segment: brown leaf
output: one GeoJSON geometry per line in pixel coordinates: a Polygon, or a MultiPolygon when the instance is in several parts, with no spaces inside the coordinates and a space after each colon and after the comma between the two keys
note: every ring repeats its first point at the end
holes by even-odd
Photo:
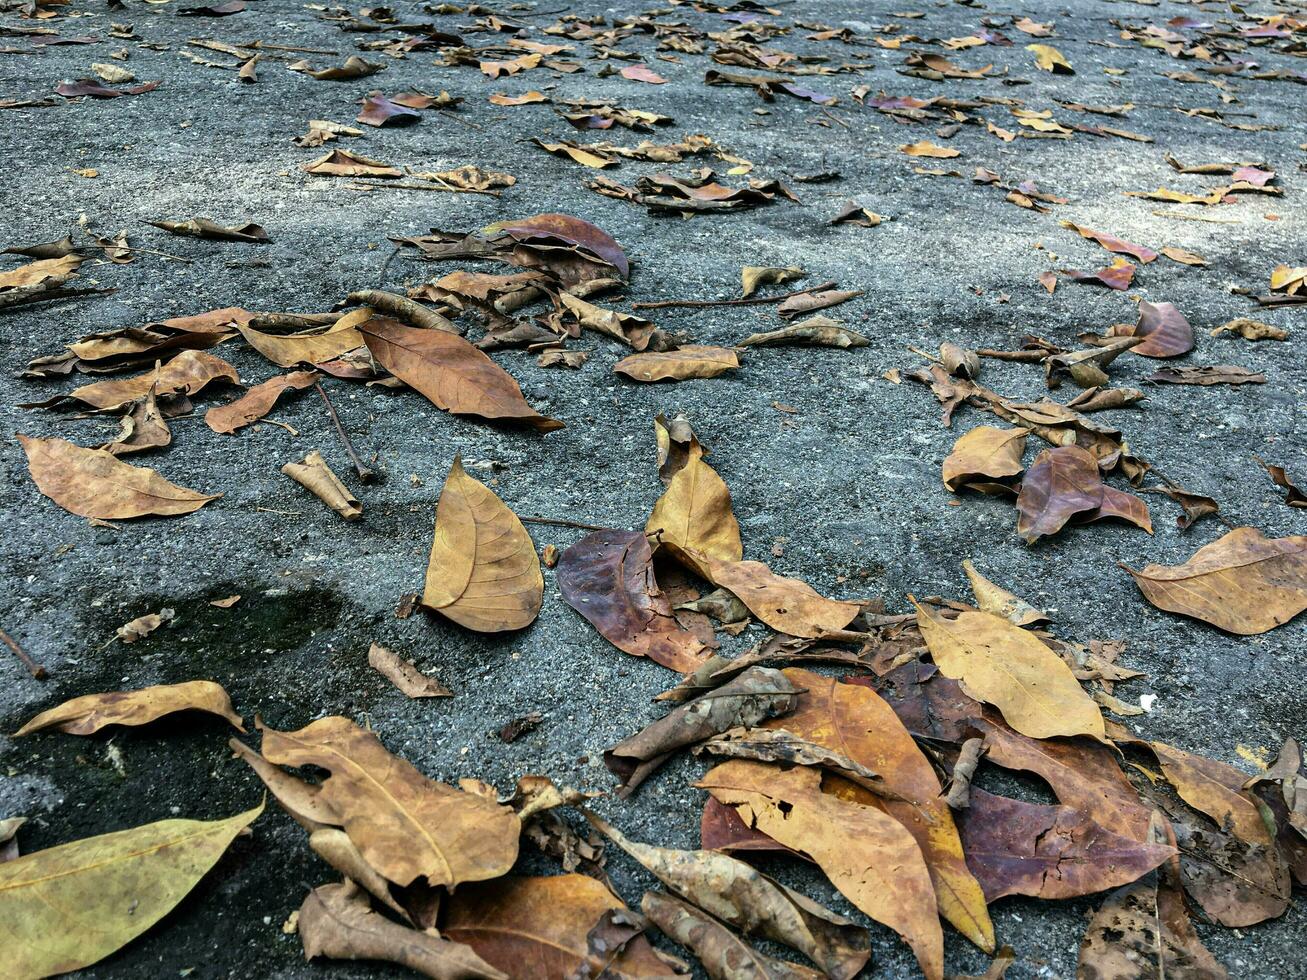
{"type": "Polygon", "coordinates": [[[757,935],[793,948],[810,959],[835,980],[851,980],[869,960],[870,952],[867,931],[763,874],[745,862],[714,850],[687,851],[648,845],[631,840],[604,821],[586,811],[585,818],[672,891],[718,919],[741,930],[746,935],[757,935]]]}
{"type": "Polygon", "coordinates": [[[728,371],[738,369],[739,362],[735,351],[727,348],[692,345],[686,345],[670,351],[638,353],[628,356],[614,365],[613,372],[625,375],[635,381],[648,382],[714,378],[728,371]]]}
{"type": "Polygon", "coordinates": [[[240,398],[228,404],[209,409],[205,415],[205,422],[216,433],[230,434],[261,419],[270,412],[282,394],[292,390],[301,390],[313,384],[318,376],[314,371],[295,371],[287,375],[273,378],[251,388],[240,398]]]}
{"type": "Polygon", "coordinates": [[[410,698],[443,697],[452,697],[454,693],[437,681],[421,672],[412,661],[405,661],[392,651],[376,643],[371,643],[368,654],[368,661],[371,666],[384,676],[403,693],[410,698]]]}
{"type": "Polygon", "coordinates": [[[176,235],[212,240],[254,243],[268,243],[270,239],[265,229],[260,225],[253,223],[231,226],[222,226],[207,218],[198,217],[182,221],[159,220],[144,222],[176,235]]]}
{"type": "Polygon", "coordinates": [[[968,869],[952,816],[941,797],[942,787],[931,765],[887,703],[868,687],[847,684],[798,668],[786,668],[784,674],[801,692],[794,712],[766,723],[768,729],[782,729],[838,752],[881,776],[885,788],[901,799],[886,798],[868,791],[864,784],[827,780],[827,790],[833,789],[839,797],[861,805],[875,807],[898,821],[914,837],[926,862],[940,914],[978,947],[991,952],[995,946],[994,930],[979,886],[968,869]]]}
{"type": "Polygon", "coordinates": [[[1164,367],[1148,377],[1148,382],[1205,386],[1221,384],[1237,385],[1251,383],[1263,384],[1267,381],[1264,374],[1233,365],[1215,365],[1199,367],[1164,367]]]}
{"type": "MultiPolygon", "coordinates": [[[[863,294],[863,290],[849,290],[827,289],[822,291],[804,293],[788,298],[777,307],[777,312],[782,318],[791,319],[800,315],[839,305],[863,294]]],[[[846,346],[862,346],[855,343],[846,346]]]]}
{"type": "Polygon", "coordinates": [[[1093,455],[1078,446],[1070,445],[1043,450],[1036,458],[1023,478],[1016,504],[1019,513],[1018,532],[1027,543],[1032,543],[1042,537],[1057,533],[1072,517],[1096,511],[1103,502],[1103,486],[1097,461],[1093,455]]]}
{"type": "Polygon", "coordinates": [[[360,327],[360,333],[374,357],[387,370],[424,395],[439,408],[457,415],[474,415],[485,419],[522,422],[542,433],[562,428],[563,422],[541,415],[528,405],[516,381],[482,352],[463,338],[448,332],[407,327],[394,320],[378,317],[369,320],[360,327]]]}
{"type": "Polygon", "coordinates": [[[1283,341],[1288,339],[1288,331],[1280,327],[1247,318],[1236,318],[1209,331],[1210,336],[1217,336],[1227,333],[1236,334],[1246,340],[1262,340],[1266,339],[1283,341]]]}
{"type": "Polygon", "coordinates": [[[32,718],[14,736],[19,736],[51,728],[70,734],[89,735],[108,725],[141,726],[173,712],[192,710],[202,711],[225,718],[239,731],[244,732],[242,720],[235,712],[226,691],[219,684],[209,681],[191,681],[178,684],[147,687],[142,689],[86,695],[69,700],[32,718]]]}
{"type": "Polygon", "coordinates": [[[303,461],[298,463],[288,463],[282,466],[281,472],[306,488],[325,504],[347,521],[356,521],[362,518],[363,506],[329,467],[319,452],[315,450],[307,454],[303,461]]]}
{"type": "Polygon", "coordinates": [[[413,109],[385,97],[378,91],[364,97],[361,103],[363,108],[356,117],[356,122],[374,127],[410,125],[419,122],[422,118],[421,114],[413,109]]]}
{"type": "Polygon", "coordinates": [[[1142,488],[1142,492],[1162,494],[1180,505],[1182,513],[1175,521],[1180,530],[1186,530],[1204,516],[1219,513],[1220,507],[1213,498],[1177,487],[1163,485],[1149,488],[1142,488]]]}
{"type": "Polygon", "coordinates": [[[996,706],[1010,726],[1033,739],[1082,734],[1105,740],[1104,723],[1097,705],[1084,693],[1069,667],[1047,646],[1006,619],[988,613],[966,611],[951,621],[917,604],[918,624],[935,662],[944,675],[960,681],[971,696],[996,706]]]}
{"type": "Polygon", "coordinates": [[[1262,633],[1288,622],[1307,607],[1307,535],[1268,540],[1254,527],[1238,528],[1198,550],[1183,566],[1149,565],[1139,572],[1127,568],[1147,600],[1158,608],[1200,619],[1230,633],[1247,636],[1262,633]]]}
{"type": "Polygon", "coordinates": [[[1218,761],[1191,754],[1160,742],[1150,742],[1146,745],[1156,756],[1167,779],[1186,803],[1205,814],[1226,831],[1248,843],[1273,845],[1274,832],[1263,817],[1262,810],[1251,795],[1242,790],[1249,777],[1239,770],[1218,761]]]}
{"type": "Polygon", "coordinates": [[[1042,70],[1051,73],[1074,74],[1074,70],[1061,53],[1054,47],[1042,44],[1028,44],[1025,49],[1034,53],[1037,67],[1042,70]]]}
{"type": "Polygon", "coordinates": [[[1051,899],[1071,898],[1119,886],[1137,879],[1176,853],[1170,846],[1138,842],[1107,831],[1086,815],[1068,806],[1044,806],[993,795],[973,786],[970,807],[958,815],[968,864],[982,885],[988,901],[1015,894],[1051,899]]]}
{"type": "Polygon", "coordinates": [[[1270,475],[1274,484],[1286,491],[1286,496],[1284,501],[1288,506],[1298,508],[1307,508],[1307,494],[1291,480],[1286,470],[1280,466],[1267,463],[1259,457],[1254,457],[1270,475]]]}
{"type": "Polygon", "coordinates": [[[644,893],[640,908],[647,918],[672,940],[691,949],[712,980],[736,980],[747,976],[756,980],[819,980],[826,975],[810,968],[771,958],[759,952],[737,937],[715,919],[686,902],[658,892],[644,893]]]}
{"type": "Polygon", "coordinates": [[[913,144],[901,145],[899,151],[909,156],[947,159],[961,156],[961,151],[954,149],[940,146],[928,140],[924,140],[913,144]]]}
{"type": "Polygon", "coordinates": [[[652,553],[644,533],[612,530],[592,532],[560,555],[555,578],[564,600],[594,625],[600,634],[625,653],[647,657],[671,669],[686,673],[696,670],[707,655],[704,645],[694,634],[680,628],[673,615],[670,602],[657,586],[652,565],[652,553]]]}
{"type": "Polygon", "coordinates": [[[1286,912],[1291,899],[1292,879],[1286,859],[1277,847],[1241,841],[1232,834],[1209,824],[1196,814],[1171,807],[1169,811],[1180,854],[1181,877],[1186,892],[1199,904],[1210,919],[1229,928],[1244,928],[1278,917],[1286,912]]]}
{"type": "Polygon", "coordinates": [[[980,610],[1006,619],[1018,626],[1029,626],[1049,621],[1049,617],[1024,600],[1002,588],[980,574],[975,568],[970,559],[964,559],[963,566],[980,610]]]}
{"type": "Polygon", "coordinates": [[[149,635],[161,626],[171,621],[175,616],[174,610],[170,608],[163,608],[157,613],[148,614],[138,617],[118,628],[115,632],[116,639],[124,643],[132,643],[149,635]]]}
{"type": "Polygon", "coordinates": [[[1168,258],[1178,263],[1191,266],[1207,266],[1207,260],[1201,255],[1176,246],[1165,246],[1159,251],[1168,258]]]}
{"type": "Polygon", "coordinates": [[[261,354],[280,367],[289,368],[305,363],[316,364],[331,360],[364,345],[364,338],[357,328],[372,318],[372,310],[364,308],[342,316],[329,326],[291,334],[272,334],[255,329],[247,323],[237,325],[244,339],[261,354]]]}
{"type": "Polygon", "coordinates": [[[153,390],[156,397],[171,394],[192,395],[215,381],[238,383],[239,379],[235,368],[224,360],[204,351],[185,350],[159,368],[131,378],[108,380],[79,387],[67,395],[53,400],[48,405],[67,399],[74,399],[98,410],[109,411],[120,409],[146,396],[153,390]]]}
{"type": "Polygon", "coordinates": [[[436,980],[507,980],[508,975],[487,964],[468,946],[443,939],[436,935],[396,924],[371,910],[367,897],[351,881],[325,885],[310,891],[299,911],[297,927],[308,961],[320,956],[336,959],[389,961],[436,980]]]}
{"type": "Polygon", "coordinates": [[[501,632],[524,628],[536,619],[543,601],[543,578],[534,544],[519,519],[496,494],[466,473],[459,457],[455,457],[437,505],[433,542],[420,604],[469,629],[481,632],[501,632]]]}
{"type": "Polygon", "coordinates": [[[1158,256],[1158,252],[1145,246],[1135,244],[1110,234],[1101,232],[1063,220],[1058,222],[1060,226],[1074,231],[1083,238],[1093,240],[1110,252],[1130,255],[1145,264],[1154,261],[1158,256]]]}
{"type": "Polygon", "coordinates": [[[116,456],[124,455],[156,448],[162,448],[171,444],[172,434],[157,403],[153,388],[146,395],[132,403],[127,412],[120,420],[120,431],[111,443],[98,447],[116,456]]]}
{"type": "Polygon", "coordinates": [[[333,149],[323,156],[302,166],[302,170],[310,174],[332,176],[382,178],[392,179],[404,177],[402,171],[383,162],[341,149],[333,149]]]}
{"type": "Polygon", "coordinates": [[[645,533],[693,568],[694,564],[687,551],[728,562],[739,562],[742,558],[743,550],[738,523],[733,513],[731,495],[724,481],[703,459],[703,451],[696,441],[690,444],[685,462],[670,480],[664,493],[655,504],[645,527],[645,533]]]}
{"type": "Polygon", "coordinates": [[[862,608],[859,603],[826,599],[801,580],[779,576],[762,563],[751,561],[726,561],[693,551],[683,551],[685,558],[690,567],[717,586],[729,590],[760,620],[780,632],[799,637],[813,637],[846,627],[862,608]]]}
{"type": "Polygon", "coordinates": [[[350,55],[342,65],[316,71],[306,71],[305,73],[318,80],[347,81],[360,79],[384,70],[385,65],[370,63],[356,55],[350,55]]]}
{"type": "Polygon", "coordinates": [[[566,292],[559,294],[559,299],[581,327],[599,332],[625,343],[637,351],[645,351],[657,330],[651,322],[639,316],[606,309],[566,292]]]}
{"type": "Polygon", "coordinates": [[[943,942],[931,880],[917,843],[902,825],[878,809],[853,803],[821,792],[821,773],[801,767],[785,771],[766,764],[735,760],[714,768],[696,784],[727,805],[733,806],[748,825],[813,858],[840,892],[865,914],[897,931],[910,945],[927,980],[943,980],[943,942]]]}
{"type": "Polygon", "coordinates": [[[1136,266],[1122,259],[1116,258],[1110,266],[1091,272],[1074,269],[1062,270],[1063,274],[1075,281],[1079,282],[1096,283],[1115,290],[1124,290],[1128,288],[1133,280],[1136,266]]]}
{"type": "Polygon", "coordinates": [[[742,285],[741,298],[747,298],[755,293],[760,285],[781,284],[799,279],[806,275],[805,271],[798,267],[770,267],[746,266],[741,269],[742,285]]]}
{"type": "Polygon", "coordinates": [[[1128,335],[1144,338],[1144,342],[1133,348],[1133,353],[1151,358],[1167,358],[1181,355],[1193,349],[1194,341],[1192,326],[1173,304],[1165,302],[1154,304],[1142,299],[1139,304],[1139,320],[1128,335]]]}
{"type": "MultiPolygon", "coordinates": [[[[1184,978],[1188,980],[1226,980],[1228,973],[1203,946],[1192,925],[1172,862],[1109,895],[1090,922],[1080,946],[1076,980],[1134,980],[1147,976],[1184,978]]],[[[1166,843],[1165,834],[1160,834],[1153,842],[1166,843]]]]}
{"type": "Polygon", "coordinates": [[[982,488],[989,482],[1000,481],[1019,475],[1024,469],[1022,460],[1029,431],[1023,428],[1004,428],[977,426],[958,439],[943,464],[942,476],[945,487],[955,493],[983,477],[982,488]]]}
{"type": "Polygon", "coordinates": [[[865,336],[843,327],[836,321],[821,314],[805,320],[776,330],[752,334],[737,343],[740,347],[787,344],[844,348],[869,346],[870,342],[865,336]]]}
{"type": "Polygon", "coordinates": [[[176,486],[161,477],[152,469],[130,466],[106,451],[79,447],[63,439],[41,439],[19,435],[18,439],[27,455],[30,473],[39,490],[65,510],[83,517],[105,520],[116,520],[147,516],[170,516],[190,513],[222,495],[205,495],[176,486]]]}
{"type": "Polygon", "coordinates": [[[722,686],[675,708],[665,716],[603,753],[605,765],[622,780],[619,796],[628,796],[675,752],[734,728],[755,726],[768,718],[786,714],[795,708],[798,689],[781,671],[763,667],[752,667],[722,686]]]}
{"type": "Polygon", "coordinates": [[[389,753],[376,736],[343,717],[331,715],[292,733],[264,728],[263,755],[271,763],[288,766],[316,765],[332,773],[321,786],[321,801],[330,808],[367,862],[388,880],[403,887],[422,877],[432,886],[480,881],[506,874],[516,860],[520,822],[512,810],[478,795],[465,793],[425,777],[408,762],[389,753]]]}
{"type": "Polygon", "coordinates": [[[445,938],[471,946],[481,958],[513,977],[560,977],[606,976],[618,980],[640,977],[673,977],[676,973],[657,957],[646,939],[636,935],[617,951],[592,949],[590,934],[604,915],[613,911],[630,915],[621,902],[600,882],[579,873],[545,877],[507,877],[458,889],[449,899],[441,930],[445,938]]]}
{"type": "Polygon", "coordinates": [[[235,756],[245,761],[292,818],[310,835],[321,829],[334,827],[342,823],[340,816],[324,799],[321,785],[307,782],[286,772],[243,743],[233,737],[227,741],[235,756]]]}

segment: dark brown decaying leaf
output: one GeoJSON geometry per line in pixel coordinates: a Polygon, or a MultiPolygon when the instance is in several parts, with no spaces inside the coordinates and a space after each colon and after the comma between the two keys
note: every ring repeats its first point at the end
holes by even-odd
{"type": "Polygon", "coordinates": [[[239,731],[244,732],[242,719],[234,710],[226,691],[217,683],[210,681],[192,681],[178,684],[154,686],[134,690],[85,695],[72,699],[39,714],[26,723],[14,736],[19,736],[53,728],[69,734],[89,735],[109,725],[141,726],[175,712],[191,710],[203,711],[224,718],[239,731]]]}
{"type": "Polygon", "coordinates": [[[27,455],[30,474],[40,491],[64,509],[79,516],[104,520],[116,520],[147,516],[170,516],[190,513],[221,496],[202,494],[176,486],[148,468],[130,466],[106,451],[79,447],[63,439],[40,439],[19,435],[18,439],[27,455]]]}
{"type": "Polygon", "coordinates": [[[379,317],[366,321],[359,329],[369,349],[379,363],[398,378],[424,395],[439,408],[456,414],[473,415],[492,420],[524,422],[542,433],[562,428],[563,422],[539,414],[527,404],[516,381],[467,340],[447,332],[407,327],[394,320],[379,317]]]}
{"type": "Polygon", "coordinates": [[[591,533],[561,554],[556,570],[557,582],[564,600],[594,625],[601,634],[622,651],[637,656],[644,656],[681,673],[692,672],[702,664],[708,651],[694,634],[682,629],[674,618],[669,600],[657,586],[648,539],[640,532],[609,530],[591,533]]]}
{"type": "Polygon", "coordinates": [[[1234,365],[1213,365],[1197,367],[1165,367],[1148,376],[1147,380],[1154,383],[1203,386],[1220,385],[1262,384],[1266,382],[1265,374],[1234,365]]]}
{"type": "Polygon", "coordinates": [[[187,349],[166,363],[152,370],[130,378],[106,380],[82,386],[65,396],[57,396],[39,405],[54,405],[67,400],[76,400],[92,408],[105,411],[118,410],[154,391],[156,397],[172,394],[192,395],[214,382],[238,383],[239,379],[235,368],[226,361],[204,351],[187,349]]]}
{"type": "Polygon", "coordinates": [[[650,352],[633,354],[615,364],[613,370],[636,381],[647,382],[713,378],[739,367],[739,361],[735,351],[725,348],[695,345],[685,345],[674,350],[663,352],[650,352]]]}
{"type": "Polygon", "coordinates": [[[1173,304],[1166,302],[1153,304],[1143,299],[1139,304],[1139,320],[1129,335],[1143,338],[1143,343],[1133,348],[1133,353],[1151,358],[1166,358],[1178,356],[1192,350],[1194,346],[1193,330],[1188,321],[1173,304]]]}
{"type": "Polygon", "coordinates": [[[1284,467],[1266,462],[1259,457],[1255,457],[1270,476],[1274,484],[1287,492],[1284,501],[1288,506],[1298,508],[1307,508],[1307,493],[1293,482],[1284,467]]]}
{"type": "Polygon", "coordinates": [[[607,767],[623,781],[618,795],[628,796],[676,751],[735,728],[755,726],[769,718],[787,714],[796,706],[799,690],[781,671],[763,667],[752,667],[722,686],[680,706],[605,752],[604,761],[607,767]]]}
{"type": "Polygon", "coordinates": [[[1180,506],[1182,513],[1176,517],[1176,525],[1182,530],[1186,530],[1203,517],[1219,513],[1220,509],[1219,505],[1213,498],[1178,487],[1160,485],[1156,487],[1141,488],[1143,492],[1160,494],[1169,498],[1180,506]]]}
{"type": "Polygon", "coordinates": [[[1242,527],[1199,549],[1184,565],[1175,566],[1148,565],[1141,572],[1127,568],[1148,601],[1161,609],[1200,619],[1228,632],[1243,635],[1260,634],[1290,621],[1307,607],[1307,535],[1268,540],[1256,528],[1242,527]]]}
{"type": "Polygon", "coordinates": [[[1044,806],[996,796],[973,786],[969,808],[959,814],[963,843],[969,866],[983,887],[988,902],[1014,893],[1049,899],[1068,898],[1113,888],[1137,879],[1176,853],[1170,846],[1138,842],[1107,831],[1083,813],[1066,806],[1044,806]]]}
{"type": "Polygon", "coordinates": [[[308,961],[320,956],[336,959],[389,961],[436,980],[507,980],[509,975],[487,964],[468,946],[443,939],[434,934],[399,925],[372,911],[366,895],[348,879],[345,883],[324,885],[310,891],[300,909],[297,927],[308,961]]]}
{"type": "Polygon", "coordinates": [[[644,894],[641,903],[641,910],[647,918],[672,940],[690,948],[703,966],[711,980],[736,980],[747,976],[756,980],[818,980],[826,975],[807,967],[771,958],[754,949],[713,918],[689,903],[665,894],[651,891],[644,894]]]}
{"type": "Polygon", "coordinates": [[[1016,505],[1019,513],[1018,532],[1028,543],[1058,532],[1071,518],[1098,510],[1103,498],[1103,486],[1096,458],[1077,446],[1063,446],[1042,451],[1031,465],[1022,482],[1016,505]]]}

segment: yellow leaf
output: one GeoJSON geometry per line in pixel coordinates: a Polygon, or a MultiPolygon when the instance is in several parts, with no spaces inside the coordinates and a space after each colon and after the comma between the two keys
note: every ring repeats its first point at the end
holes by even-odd
{"type": "Polygon", "coordinates": [[[778,631],[801,637],[813,637],[844,628],[862,608],[859,603],[828,599],[820,595],[805,582],[777,575],[762,563],[753,561],[725,561],[687,550],[683,555],[691,568],[714,584],[731,592],[760,620],[778,631]]]}
{"type": "Polygon", "coordinates": [[[962,682],[969,695],[996,706],[1010,726],[1033,739],[1084,734],[1105,740],[1104,722],[1098,707],[1081,687],[1067,664],[1038,639],[1001,617],[985,612],[964,612],[951,622],[921,606],[913,599],[921,632],[935,662],[944,675],[962,682]]]}
{"type": "Polygon", "coordinates": [[[1026,46],[1027,50],[1034,53],[1037,66],[1042,70],[1055,73],[1074,74],[1074,70],[1061,53],[1052,46],[1040,44],[1031,44],[1026,46]]]}
{"type": "Polygon", "coordinates": [[[739,525],[732,511],[731,495],[724,481],[702,458],[702,450],[696,442],[691,450],[687,463],[673,476],[664,493],[655,504],[646,526],[646,534],[660,534],[659,542],[678,557],[687,549],[728,562],[739,562],[743,553],[739,525]]]}
{"type": "Polygon", "coordinates": [[[11,980],[27,980],[72,971],[94,964],[139,936],[176,906],[223,854],[236,835],[256,819],[264,809],[262,805],[222,821],[173,819],[72,842],[0,863],[0,933],[3,937],[4,975],[11,980]]]}
{"type": "Polygon", "coordinates": [[[234,710],[229,697],[222,686],[212,681],[191,681],[177,684],[153,686],[135,690],[91,694],[71,699],[34,717],[14,735],[19,736],[54,727],[65,733],[83,735],[94,733],[107,725],[141,726],[173,712],[189,710],[204,711],[224,718],[240,731],[244,731],[241,718],[234,710]]]}
{"type": "Polygon", "coordinates": [[[533,541],[519,519],[494,493],[466,473],[459,458],[454,459],[437,507],[434,537],[421,604],[467,628],[481,632],[499,632],[524,628],[536,618],[542,604],[543,578],[533,541]]]}

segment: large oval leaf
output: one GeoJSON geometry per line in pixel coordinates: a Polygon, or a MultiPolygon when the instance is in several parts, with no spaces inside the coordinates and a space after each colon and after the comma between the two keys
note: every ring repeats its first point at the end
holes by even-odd
{"type": "Polygon", "coordinates": [[[539,414],[527,404],[516,381],[481,351],[458,335],[444,331],[408,327],[392,319],[380,317],[369,320],[359,328],[370,352],[385,369],[424,395],[439,408],[458,415],[474,415],[485,419],[524,422],[543,432],[563,428],[563,422],[539,414]]]}
{"type": "Polygon", "coordinates": [[[1009,725],[1021,733],[1036,738],[1085,734],[1105,740],[1105,727],[1099,708],[1081,687],[1068,665],[1035,637],[1001,617],[988,613],[967,611],[950,621],[913,602],[918,610],[918,626],[935,662],[944,675],[962,682],[968,693],[997,707],[1009,725]]]}
{"type": "Polygon", "coordinates": [[[1202,620],[1228,632],[1241,635],[1260,634],[1286,623],[1307,608],[1307,535],[1268,540],[1256,528],[1238,528],[1198,550],[1184,565],[1170,567],[1150,564],[1140,572],[1127,568],[1148,601],[1159,608],[1202,620]]]}
{"type": "Polygon", "coordinates": [[[522,523],[494,493],[468,475],[457,457],[447,478],[437,508],[434,536],[421,604],[467,628],[482,632],[499,632],[524,628],[536,618],[542,603],[543,577],[533,543],[522,523]]]}
{"type": "Polygon", "coordinates": [[[221,821],[173,819],[64,844],[0,863],[0,933],[4,938],[4,975],[15,980],[44,977],[83,968],[101,960],[141,934],[175,907],[219,859],[233,839],[262,813],[263,805],[221,821]]]}

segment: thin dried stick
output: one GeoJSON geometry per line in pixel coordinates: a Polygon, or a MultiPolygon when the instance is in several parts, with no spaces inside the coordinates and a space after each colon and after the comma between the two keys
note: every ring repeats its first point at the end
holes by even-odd
{"type": "Polygon", "coordinates": [[[830,281],[779,295],[740,299],[707,301],[687,300],[662,301],[632,304],[632,309],[645,309],[675,307],[704,307],[769,304],[779,302],[795,296],[835,288],[837,283],[830,281]]]}
{"type": "Polygon", "coordinates": [[[563,519],[527,516],[520,516],[519,520],[523,522],[549,525],[595,531],[611,530],[609,528],[563,519]]]}
{"type": "Polygon", "coordinates": [[[0,638],[11,650],[26,668],[34,679],[43,680],[49,676],[46,669],[32,659],[10,635],[0,628],[0,638]]]}
{"type": "Polygon", "coordinates": [[[341,439],[361,481],[368,482],[375,477],[375,472],[363,464],[354,449],[350,440],[341,423],[334,407],[320,381],[314,385],[323,399],[331,419],[341,439]]]}

